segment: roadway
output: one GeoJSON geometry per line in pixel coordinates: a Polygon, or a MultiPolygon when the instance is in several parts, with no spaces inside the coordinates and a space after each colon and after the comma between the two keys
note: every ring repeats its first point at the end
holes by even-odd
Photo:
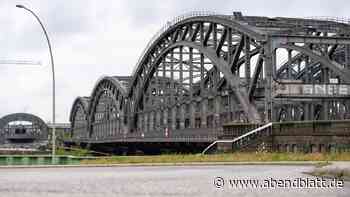
{"type": "Polygon", "coordinates": [[[299,178],[316,180],[316,178],[302,173],[303,172],[312,170],[313,166],[288,166],[254,165],[238,166],[179,166],[147,167],[99,167],[57,168],[0,168],[0,196],[13,197],[45,197],[49,196],[56,197],[132,197],[141,196],[160,197],[199,196],[203,197],[222,196],[264,196],[275,197],[288,196],[308,197],[312,196],[323,197],[329,197],[333,196],[344,197],[348,197],[350,193],[350,182],[345,182],[343,187],[333,188],[284,188],[275,186],[274,188],[250,188],[237,188],[232,180],[241,179],[256,179],[262,182],[265,180],[296,180],[299,178]],[[214,179],[217,181],[215,186],[214,179]]]}

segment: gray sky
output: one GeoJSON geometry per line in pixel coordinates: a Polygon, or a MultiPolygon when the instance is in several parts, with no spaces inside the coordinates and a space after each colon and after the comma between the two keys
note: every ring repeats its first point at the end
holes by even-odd
{"type": "Polygon", "coordinates": [[[280,0],[178,0],[115,0],[111,1],[103,0],[25,0],[21,1],[11,0],[0,0],[0,60],[37,60],[42,62],[43,66],[0,65],[0,87],[1,91],[0,102],[0,116],[17,112],[24,112],[36,114],[46,121],[51,121],[51,84],[51,70],[47,45],[39,25],[29,13],[15,7],[16,4],[23,4],[37,13],[45,25],[51,39],[56,67],[56,89],[57,122],[68,122],[69,114],[72,103],[77,96],[89,96],[96,81],[102,75],[130,75],[139,55],[148,41],[166,21],[190,11],[213,11],[225,14],[230,14],[234,11],[240,11],[245,15],[303,17],[314,16],[332,16],[349,18],[350,2],[346,0],[290,0],[286,1],[280,0]]]}

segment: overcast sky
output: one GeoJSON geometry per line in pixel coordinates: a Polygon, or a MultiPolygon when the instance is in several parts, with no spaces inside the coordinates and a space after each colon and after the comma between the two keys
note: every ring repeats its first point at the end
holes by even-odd
{"type": "Polygon", "coordinates": [[[52,43],[56,69],[56,122],[68,122],[70,109],[73,101],[78,96],[89,96],[96,81],[101,75],[129,75],[134,67],[139,55],[152,35],[167,21],[178,15],[191,11],[213,11],[225,14],[230,14],[234,11],[240,11],[245,15],[302,17],[315,16],[332,16],[349,18],[350,2],[346,0],[287,0],[258,0],[254,1],[244,0],[148,0],[115,0],[111,1],[103,0],[28,0],[24,1],[8,0],[0,0],[0,60],[33,60],[42,62],[43,66],[0,65],[0,86],[1,90],[0,103],[0,117],[10,113],[23,112],[36,114],[46,121],[51,121],[52,113],[51,104],[52,94],[51,70],[47,45],[40,26],[30,14],[22,9],[15,8],[15,4],[23,4],[38,14],[47,28],[52,43]]]}

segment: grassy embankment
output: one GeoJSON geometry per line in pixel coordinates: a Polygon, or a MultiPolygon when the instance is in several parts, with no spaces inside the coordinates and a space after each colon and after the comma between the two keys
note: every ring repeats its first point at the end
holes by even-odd
{"type": "MultiPolygon", "coordinates": [[[[312,161],[317,162],[317,168],[312,172],[309,173],[316,176],[332,177],[350,180],[350,172],[349,168],[344,169],[338,168],[332,169],[322,168],[322,167],[326,166],[333,161],[350,161],[350,152],[326,153],[285,153],[267,152],[263,151],[261,152],[242,152],[219,154],[206,155],[196,154],[166,154],[160,155],[138,156],[121,156],[99,157],[95,159],[82,160],[79,164],[100,164],[104,165],[117,164],[169,164],[183,164],[197,162],[195,163],[206,162],[271,162],[285,162],[312,161]]],[[[58,149],[58,155],[90,156],[92,155],[88,150],[80,149],[72,149],[70,150],[58,149]]]]}
{"type": "MultiPolygon", "coordinates": [[[[260,151],[262,152],[241,152],[218,154],[200,155],[202,154],[166,154],[158,155],[136,156],[118,156],[98,157],[95,159],[84,160],[80,163],[85,164],[124,164],[131,163],[135,164],[140,163],[178,163],[201,162],[268,162],[291,161],[350,161],[350,152],[328,153],[283,153],[260,151]]],[[[60,148],[56,151],[58,155],[88,156],[93,156],[88,150],[75,148],[68,150],[60,148]]]]}
{"type": "Polygon", "coordinates": [[[300,153],[241,153],[238,152],[236,153],[216,154],[212,155],[188,154],[173,154],[167,155],[145,156],[121,156],[103,157],[93,160],[84,160],[80,163],[85,164],[120,164],[157,163],[178,163],[201,162],[268,162],[291,161],[350,161],[350,152],[336,153],[314,153],[310,154],[300,153]]]}
{"type": "Polygon", "coordinates": [[[89,150],[76,148],[68,149],[70,150],[63,148],[59,147],[58,149],[57,147],[56,154],[59,155],[68,155],[80,157],[85,156],[91,156],[91,154],[89,150]]]}

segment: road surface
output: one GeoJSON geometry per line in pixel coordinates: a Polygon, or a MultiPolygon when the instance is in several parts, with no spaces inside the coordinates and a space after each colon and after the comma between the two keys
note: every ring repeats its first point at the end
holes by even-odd
{"type": "Polygon", "coordinates": [[[259,196],[280,197],[284,196],[291,197],[308,197],[312,196],[323,197],[329,197],[333,196],[344,197],[350,197],[350,182],[332,181],[339,184],[330,186],[332,180],[324,180],[325,184],[328,184],[328,188],[312,185],[317,181],[315,177],[302,174],[302,172],[309,171],[314,167],[308,166],[280,166],[258,165],[246,165],[244,166],[174,166],[152,167],[91,167],[69,168],[40,168],[6,169],[0,168],[0,197],[7,197],[102,197],[139,197],[143,196],[156,197],[172,197],[189,196],[193,197],[198,196],[202,197],[225,196],[259,196]],[[295,185],[291,185],[292,181],[295,185]]]}

